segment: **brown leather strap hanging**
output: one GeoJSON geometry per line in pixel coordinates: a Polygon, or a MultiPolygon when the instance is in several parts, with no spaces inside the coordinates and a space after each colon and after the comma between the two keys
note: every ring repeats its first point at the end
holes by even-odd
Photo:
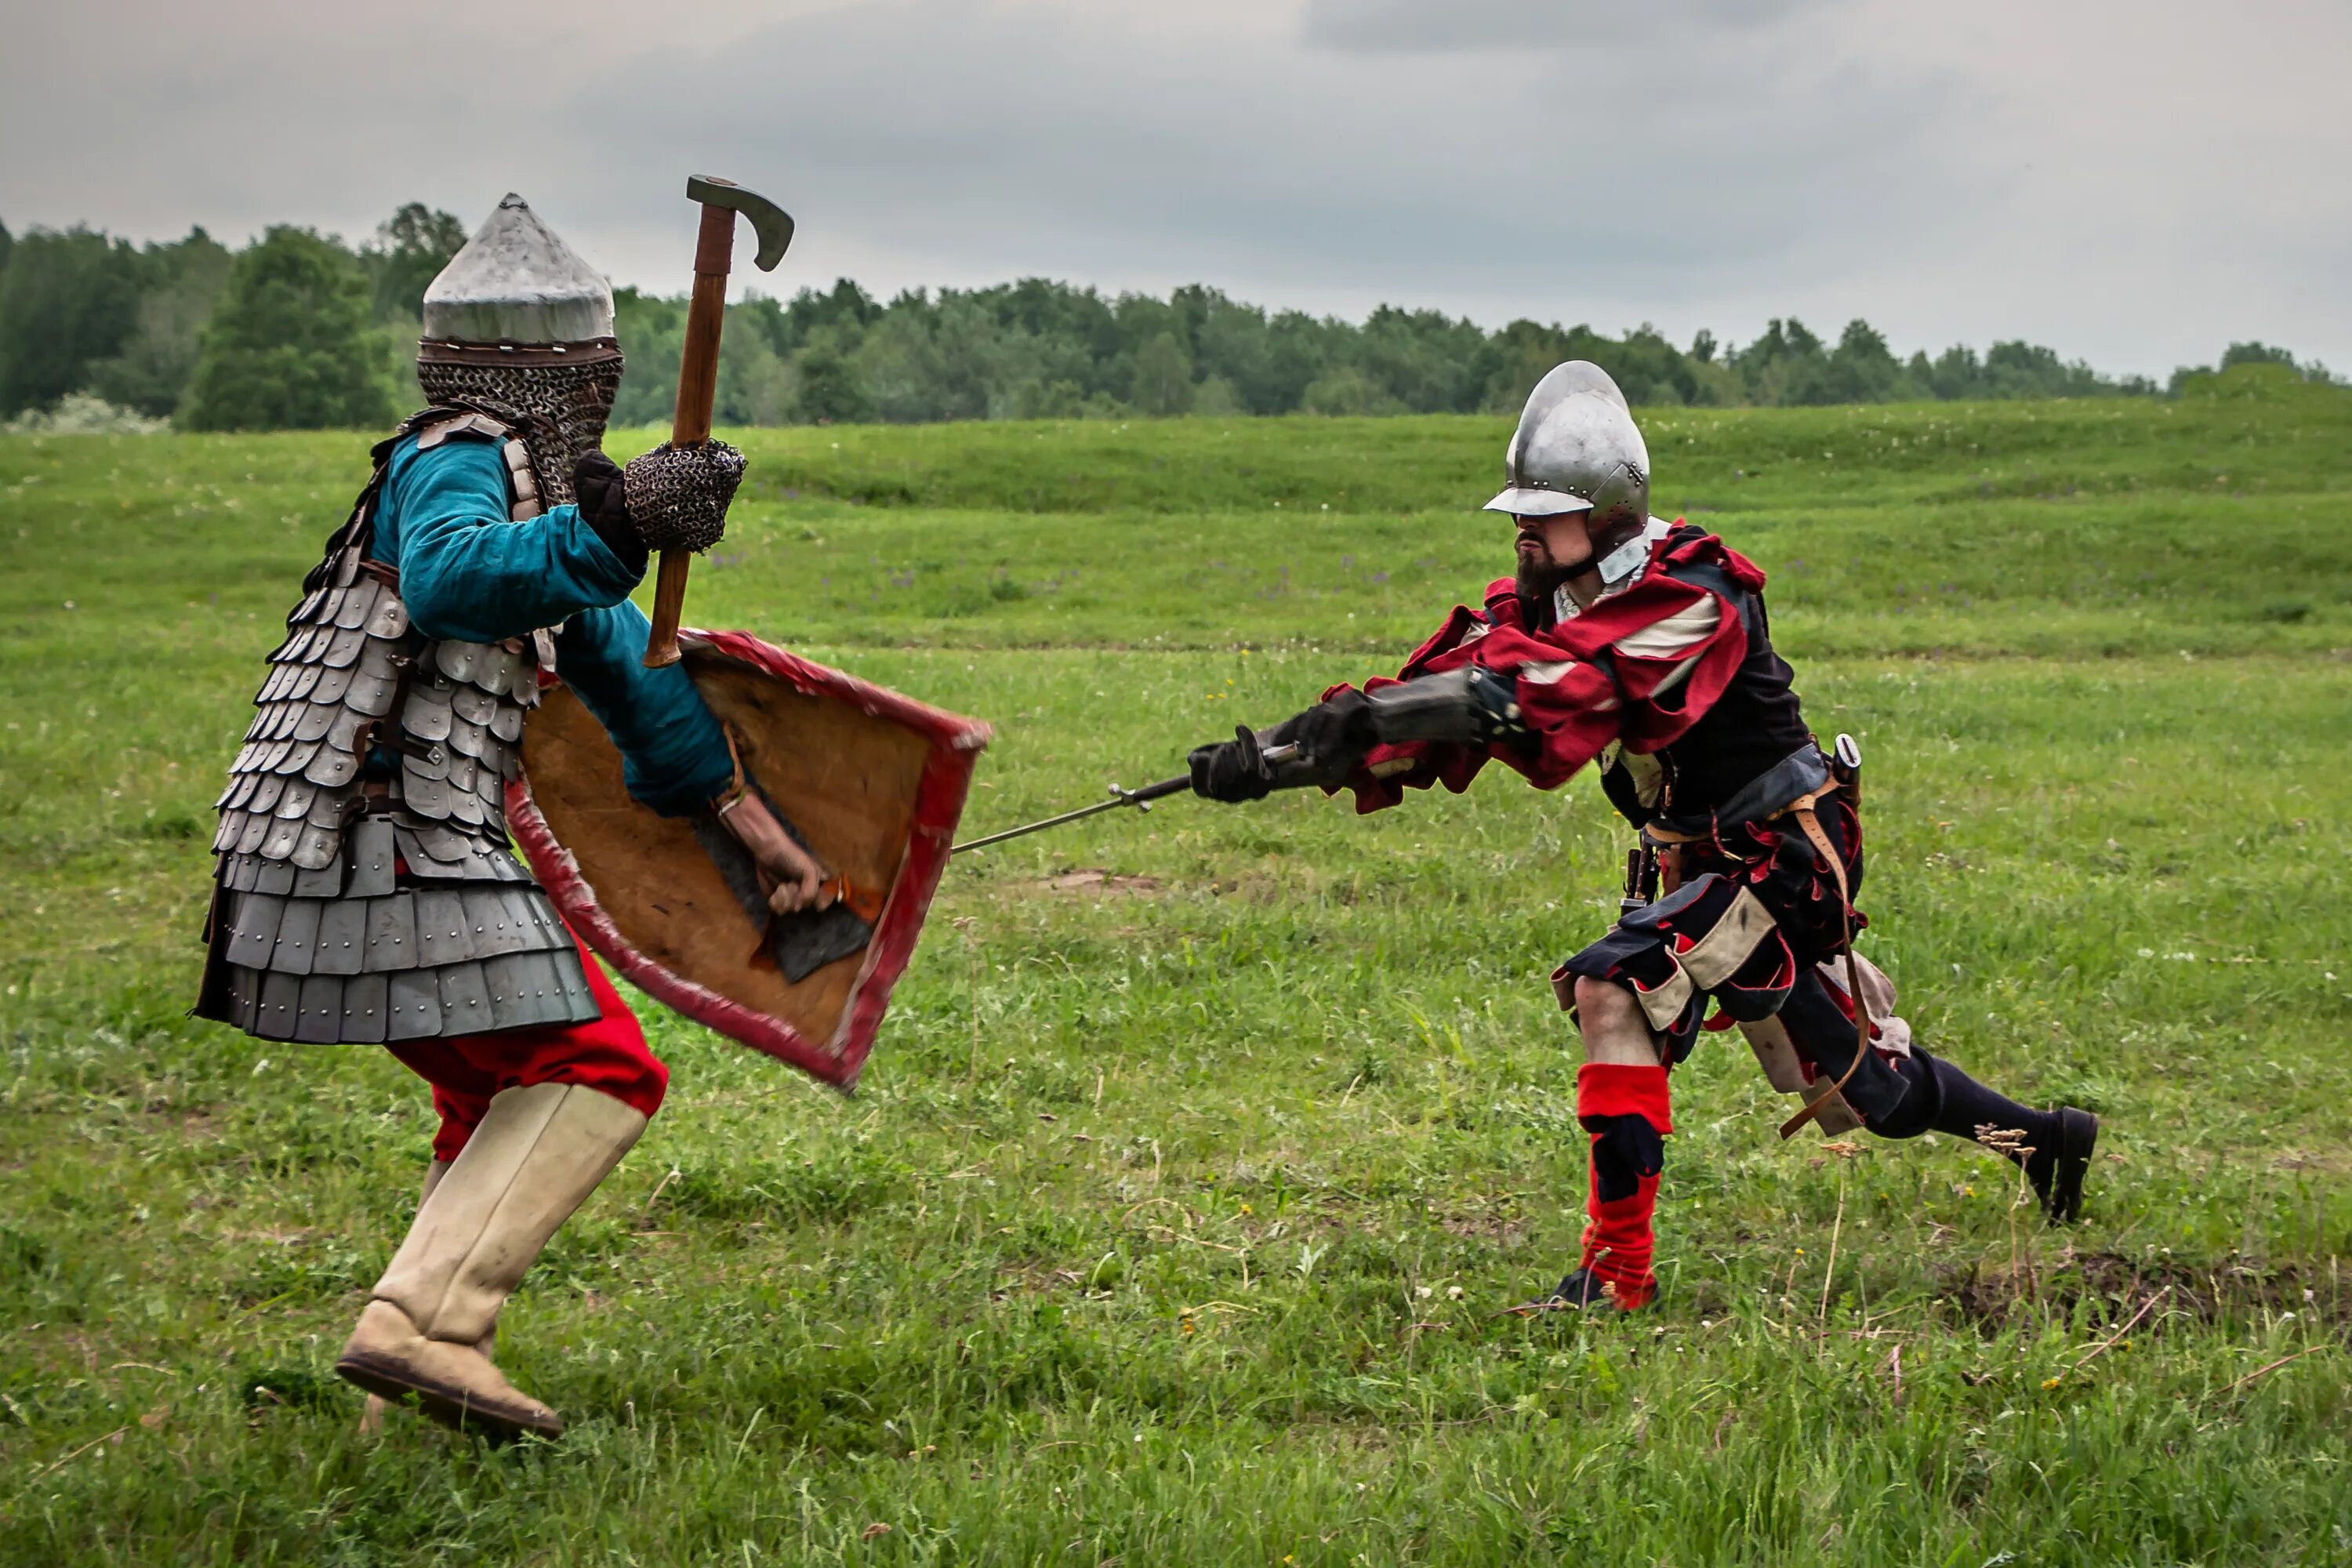
{"type": "Polygon", "coordinates": [[[1780,1126],[1780,1136],[1786,1141],[1825,1110],[1853,1077],[1870,1047],[1871,1020],[1861,988],[1853,945],[1853,905],[1843,863],[1818,820],[1817,803],[1836,792],[1839,785],[1832,784],[1802,796],[1783,812],[1792,817],[1828,866],[1841,899],[1842,942],[1847,988],[1856,1028],[1856,1049],[1849,1067],[1825,1091],[1806,1104],[1780,1126]]]}

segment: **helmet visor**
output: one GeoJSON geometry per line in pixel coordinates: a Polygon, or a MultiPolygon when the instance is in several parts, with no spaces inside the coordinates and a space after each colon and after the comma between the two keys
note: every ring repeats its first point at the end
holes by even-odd
{"type": "Polygon", "coordinates": [[[1561,515],[1591,510],[1592,501],[1570,492],[1545,488],[1514,486],[1504,489],[1482,509],[1526,517],[1545,517],[1561,515]]]}

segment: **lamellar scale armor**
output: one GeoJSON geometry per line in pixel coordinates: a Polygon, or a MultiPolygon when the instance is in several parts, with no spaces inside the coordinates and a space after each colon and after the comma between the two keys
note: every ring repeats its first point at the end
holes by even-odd
{"type": "MultiPolygon", "coordinates": [[[[307,583],[256,700],[257,710],[221,800],[210,966],[198,1012],[266,1038],[314,1042],[391,1042],[593,1019],[598,1013],[570,933],[508,844],[502,795],[518,768],[525,716],[538,702],[540,669],[552,665],[551,636],[485,644],[426,638],[412,626],[392,568],[368,558],[374,483],[307,583]]],[[[539,514],[539,485],[523,443],[483,414],[441,409],[409,422],[427,445],[468,429],[502,438],[517,519],[539,514]]]]}
{"type": "Polygon", "coordinates": [[[427,290],[419,374],[435,402],[374,450],[375,474],[305,582],[221,798],[207,969],[196,1012],[265,1038],[311,1042],[396,1042],[592,1020],[599,1015],[571,933],[508,844],[503,791],[518,772],[523,725],[555,660],[551,631],[487,644],[429,638],[412,625],[394,565],[370,557],[376,515],[394,445],[411,434],[424,451],[459,435],[501,442],[512,521],[527,521],[571,497],[572,460],[598,441],[621,373],[609,286],[511,195],[427,290]]]}

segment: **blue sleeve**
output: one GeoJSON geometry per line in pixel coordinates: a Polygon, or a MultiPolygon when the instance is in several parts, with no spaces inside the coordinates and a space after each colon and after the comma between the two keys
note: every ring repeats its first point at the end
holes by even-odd
{"type": "Polygon", "coordinates": [[[525,521],[510,521],[507,475],[497,442],[462,434],[424,451],[412,437],[401,443],[392,459],[377,524],[376,552],[398,564],[401,593],[415,625],[430,637],[488,643],[554,625],[584,610],[605,608],[625,601],[643,574],[619,560],[568,503],[525,521]]]}
{"type": "Polygon", "coordinates": [[[460,434],[426,451],[408,438],[394,452],[377,518],[374,553],[398,564],[401,594],[415,626],[428,637],[489,643],[558,625],[557,670],[602,723],[624,756],[625,785],[632,796],[664,816],[685,815],[703,805],[730,784],[734,770],[724,734],[680,665],[652,671],[642,665],[650,623],[627,597],[643,574],[617,558],[568,503],[523,522],[510,520],[504,463],[496,442],[460,434]]]}
{"type": "Polygon", "coordinates": [[[733,779],[733,763],[723,731],[680,664],[649,670],[641,662],[649,639],[650,622],[635,605],[625,600],[614,605],[586,610],[570,618],[557,638],[557,671],[603,724],[623,755],[625,784],[632,796],[663,816],[686,816],[725,791],[733,779]]]}

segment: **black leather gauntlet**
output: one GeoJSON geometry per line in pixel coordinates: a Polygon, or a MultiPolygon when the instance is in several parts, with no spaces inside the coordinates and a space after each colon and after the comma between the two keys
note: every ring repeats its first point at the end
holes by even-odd
{"type": "Polygon", "coordinates": [[[580,515],[613,553],[637,574],[642,574],[647,563],[648,549],[630,521],[625,500],[622,468],[599,449],[585,454],[574,462],[573,489],[580,515]]]}

